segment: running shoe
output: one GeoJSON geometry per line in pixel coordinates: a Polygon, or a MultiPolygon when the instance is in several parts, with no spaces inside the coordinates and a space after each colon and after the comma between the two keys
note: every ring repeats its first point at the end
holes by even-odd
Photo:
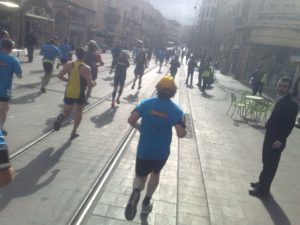
{"type": "Polygon", "coordinates": [[[75,132],[72,132],[70,138],[72,140],[78,137],[80,135],[75,132]]]}
{"type": "Polygon", "coordinates": [[[149,215],[151,212],[153,207],[153,203],[145,204],[143,203],[142,205],[141,216],[145,217],[149,215]]]}
{"type": "Polygon", "coordinates": [[[57,131],[59,130],[64,119],[64,115],[62,114],[60,114],[57,118],[57,119],[54,125],[54,130],[57,131]]]}
{"type": "Polygon", "coordinates": [[[139,85],[138,90],[140,90],[142,88],[141,85],[139,85]]]}
{"type": "Polygon", "coordinates": [[[120,104],[120,101],[118,97],[116,100],[117,105],[118,104],[120,104]]]}
{"type": "Polygon", "coordinates": [[[134,89],[135,85],[134,83],[131,87],[131,89],[134,89]]]}
{"type": "Polygon", "coordinates": [[[116,102],[112,101],[111,106],[111,108],[114,108],[115,107],[115,103],[116,102]]]}
{"type": "Polygon", "coordinates": [[[136,214],[137,210],[137,205],[140,198],[140,192],[138,191],[133,191],[127,204],[125,211],[125,218],[130,221],[133,220],[136,214]]]}

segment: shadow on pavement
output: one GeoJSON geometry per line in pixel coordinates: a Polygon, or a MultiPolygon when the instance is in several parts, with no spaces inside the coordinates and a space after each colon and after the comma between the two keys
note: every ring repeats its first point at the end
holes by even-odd
{"type": "Polygon", "coordinates": [[[251,127],[257,130],[262,131],[264,132],[265,130],[265,126],[264,126],[260,124],[252,124],[251,127]]]}
{"type": "Polygon", "coordinates": [[[43,129],[44,133],[46,133],[53,129],[55,121],[56,121],[57,117],[50,117],[52,118],[48,118],[45,123],[46,127],[43,129]]]}
{"type": "Polygon", "coordinates": [[[44,70],[31,70],[30,73],[33,74],[44,73],[44,70]]]}
{"type": "Polygon", "coordinates": [[[90,120],[94,123],[96,128],[100,128],[106,125],[111,123],[112,122],[116,112],[117,112],[117,107],[116,107],[112,109],[108,109],[100,115],[93,116],[90,120]]]}
{"type": "Polygon", "coordinates": [[[30,195],[50,184],[55,178],[59,172],[57,169],[52,171],[47,178],[40,180],[46,174],[58,163],[64,152],[64,151],[70,147],[72,142],[68,141],[59,148],[55,152],[53,147],[49,148],[42,152],[37,156],[28,164],[23,168],[16,171],[16,175],[15,180],[0,191],[0,211],[6,208],[13,199],[22,197],[30,195]]]}
{"type": "Polygon", "coordinates": [[[41,84],[41,82],[35,82],[37,83],[24,84],[26,85],[20,84],[16,84],[16,85],[15,89],[17,90],[29,88],[30,89],[39,87],[41,84]]]}
{"type": "Polygon", "coordinates": [[[239,127],[240,124],[247,124],[249,123],[245,120],[239,119],[240,120],[236,119],[233,119],[234,125],[234,126],[239,127]]]}
{"type": "Polygon", "coordinates": [[[110,81],[114,80],[114,76],[112,75],[109,77],[102,78],[102,80],[106,81],[110,81]]]}
{"type": "Polygon", "coordinates": [[[191,85],[186,84],[187,88],[192,89],[194,89],[194,87],[195,86],[191,85]]]}
{"type": "Polygon", "coordinates": [[[15,98],[11,100],[11,104],[26,104],[34,102],[36,98],[38,98],[41,94],[42,96],[42,92],[38,91],[38,92],[33,93],[19,97],[20,98],[15,98]]]}
{"type": "Polygon", "coordinates": [[[273,197],[274,196],[271,196],[266,199],[261,199],[261,200],[268,212],[272,220],[274,225],[291,225],[291,223],[289,219],[283,210],[273,197]]]}
{"type": "Polygon", "coordinates": [[[125,100],[131,103],[136,102],[140,101],[139,100],[139,91],[137,91],[134,95],[130,94],[122,99],[126,99],[125,100]]]}
{"type": "Polygon", "coordinates": [[[202,97],[210,99],[214,97],[214,96],[209,94],[205,92],[202,92],[201,95],[202,97]]]}

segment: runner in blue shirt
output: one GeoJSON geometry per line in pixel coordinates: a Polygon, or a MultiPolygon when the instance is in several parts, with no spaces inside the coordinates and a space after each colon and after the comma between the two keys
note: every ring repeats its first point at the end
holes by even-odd
{"type": "Polygon", "coordinates": [[[142,101],[131,114],[128,121],[131,126],[140,130],[140,137],[138,145],[135,170],[136,174],[133,184],[133,190],[125,210],[125,216],[127,220],[133,220],[136,214],[136,208],[140,197],[140,193],[144,188],[148,175],[151,174],[147,185],[147,191],[142,206],[141,216],[147,216],[152,210],[151,198],[157,188],[159,181],[160,172],[164,166],[170,154],[170,146],[172,139],[172,127],[174,126],[178,137],[182,138],[186,135],[184,114],[178,105],[175,104],[171,99],[176,93],[177,88],[173,77],[169,76],[164,76],[159,82],[156,87],[157,91],[157,97],[149,98],[142,101]],[[141,118],[141,126],[136,122],[141,118]]]}
{"type": "MultiPolygon", "coordinates": [[[[59,49],[61,53],[60,61],[61,65],[65,65],[70,60],[71,47],[68,43],[68,39],[65,39],[64,42],[59,45],[59,49]]],[[[59,62],[57,65],[57,70],[59,67],[59,62]]]]}
{"type": "Polygon", "coordinates": [[[46,86],[49,82],[51,76],[53,72],[53,66],[55,62],[55,59],[61,57],[61,55],[60,50],[56,47],[55,42],[54,40],[51,40],[43,46],[41,50],[41,55],[43,55],[43,67],[45,72],[44,76],[42,80],[41,90],[44,94],[46,91],[46,86]]]}
{"type": "Polygon", "coordinates": [[[13,76],[15,73],[18,78],[22,78],[22,72],[20,64],[18,60],[13,56],[9,55],[13,48],[13,41],[8,39],[4,40],[3,40],[1,45],[2,49],[0,53],[0,129],[3,130],[4,134],[7,135],[7,130],[4,128],[4,124],[6,117],[7,112],[9,107],[8,103],[11,97],[12,82],[13,76]]]}

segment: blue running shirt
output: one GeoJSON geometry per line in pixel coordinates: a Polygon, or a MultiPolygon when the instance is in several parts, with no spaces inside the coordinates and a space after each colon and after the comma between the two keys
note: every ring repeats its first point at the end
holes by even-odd
{"type": "Polygon", "coordinates": [[[134,111],[135,111],[141,116],[142,120],[141,124],[140,137],[138,145],[137,158],[153,160],[163,160],[168,158],[170,151],[170,146],[172,139],[172,128],[175,124],[183,119],[184,114],[180,108],[174,102],[169,99],[165,99],[156,97],[152,97],[144,100],[136,107],[134,111]]]}
{"type": "Polygon", "coordinates": [[[61,57],[61,55],[60,50],[54,45],[50,44],[46,44],[42,47],[41,52],[41,53],[44,57],[43,56],[43,61],[46,62],[54,63],[54,62],[57,57],[61,57]]]}
{"type": "Polygon", "coordinates": [[[61,58],[69,60],[67,59],[69,59],[69,55],[71,51],[71,46],[68,44],[64,43],[60,45],[59,48],[59,49],[61,53],[61,58]]]}
{"type": "Polygon", "coordinates": [[[2,52],[0,52],[0,97],[9,98],[11,97],[12,82],[13,76],[14,73],[18,75],[22,74],[22,72],[20,64],[17,58],[6,53],[2,52]]]}

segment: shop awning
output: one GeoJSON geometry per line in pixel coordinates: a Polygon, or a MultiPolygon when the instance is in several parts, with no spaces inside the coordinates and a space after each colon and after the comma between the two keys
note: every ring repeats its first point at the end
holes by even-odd
{"type": "Polygon", "coordinates": [[[28,13],[27,12],[26,16],[38,19],[47,21],[52,22],[54,22],[54,19],[49,18],[45,17],[32,14],[28,13]]]}

